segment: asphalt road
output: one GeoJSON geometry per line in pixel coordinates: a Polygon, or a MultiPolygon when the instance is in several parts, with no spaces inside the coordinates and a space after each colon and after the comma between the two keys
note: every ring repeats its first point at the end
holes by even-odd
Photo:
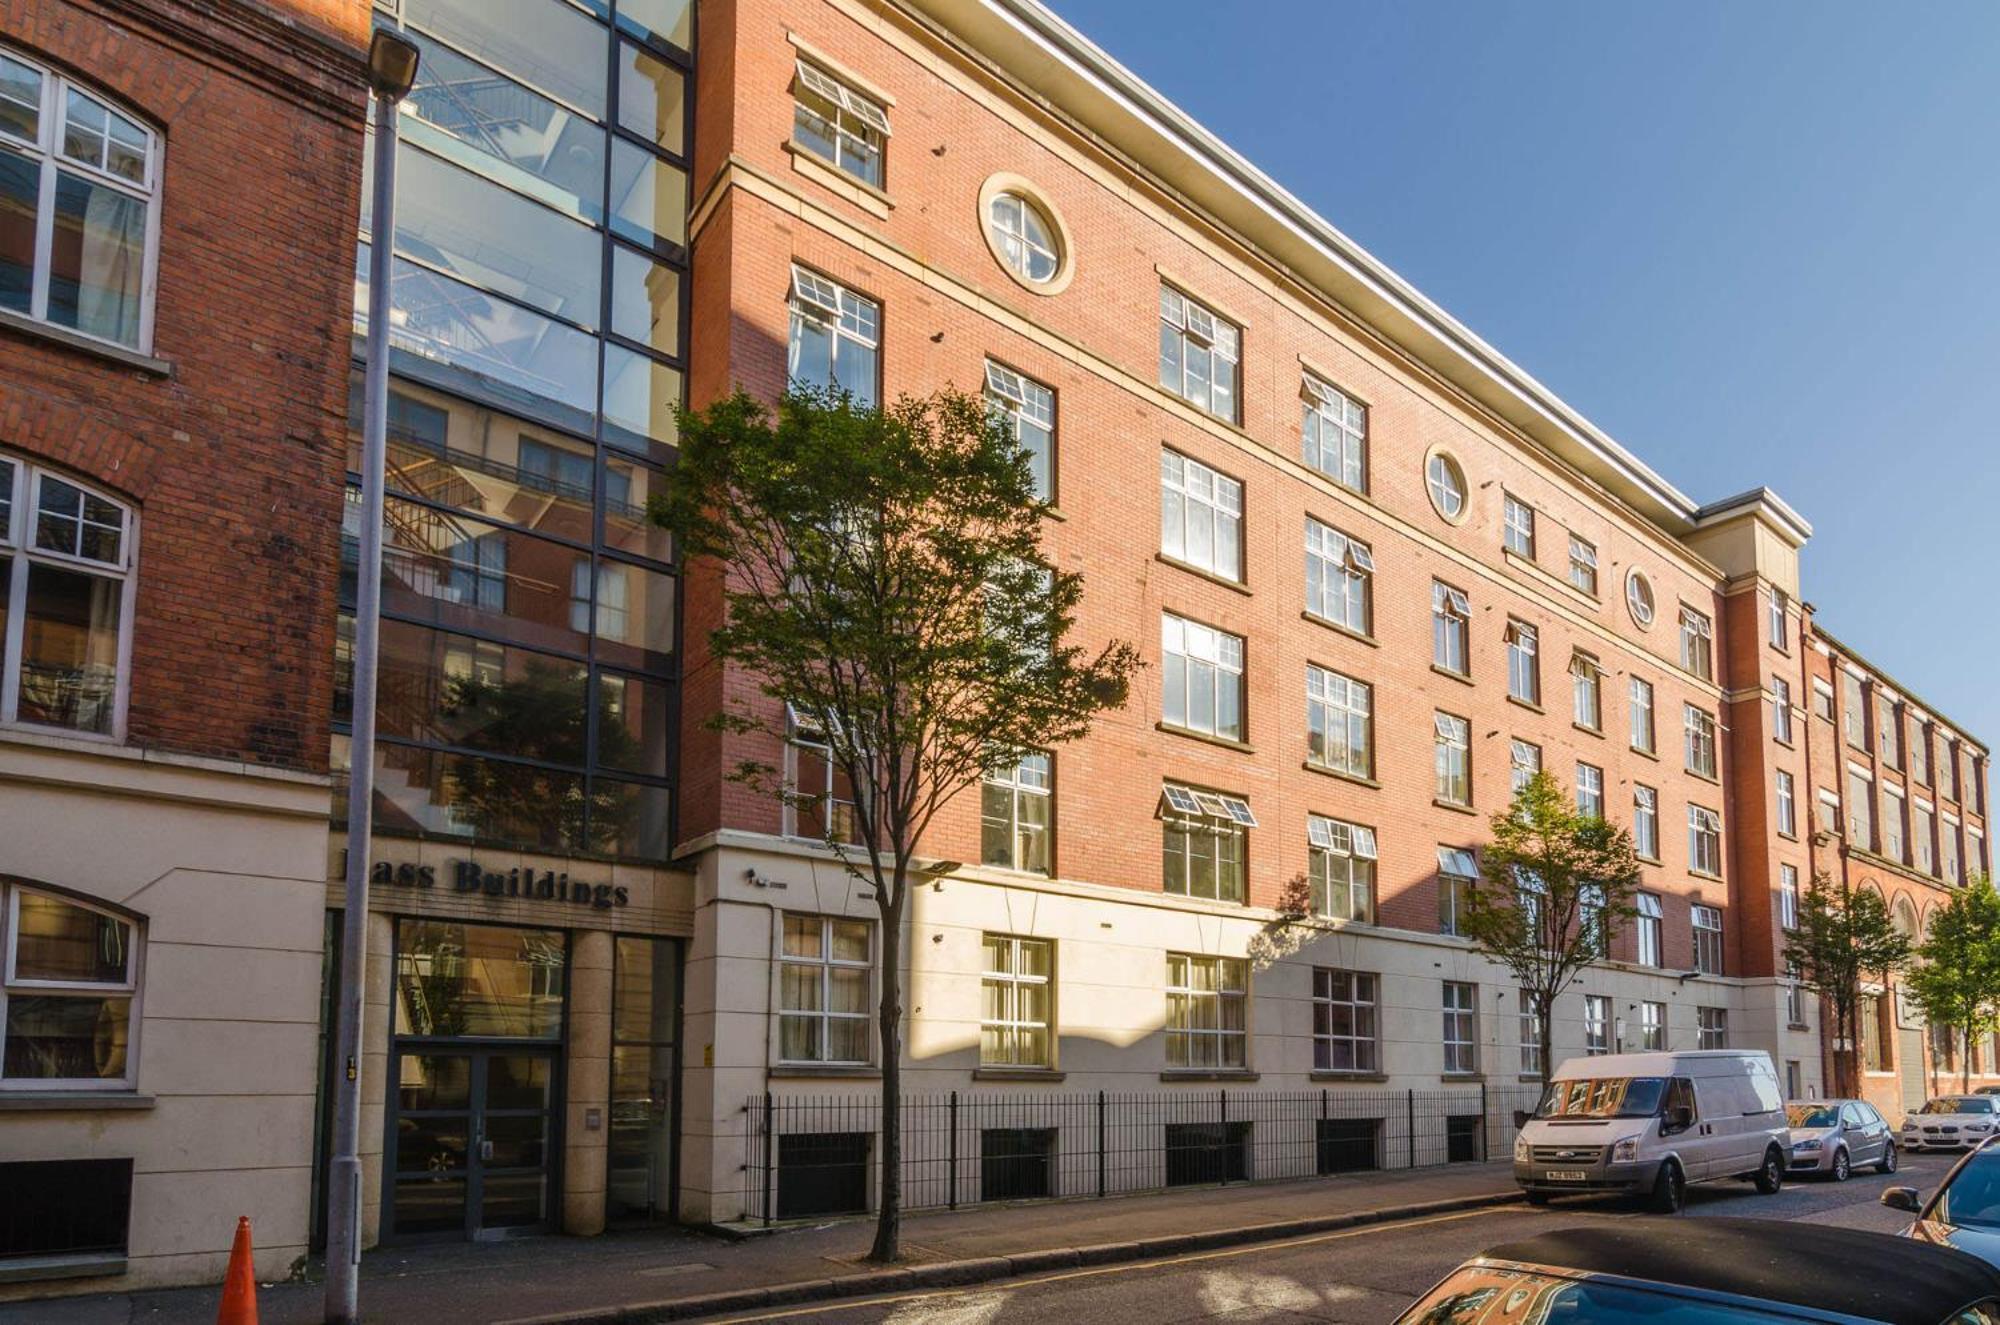
{"type": "MultiPolygon", "coordinates": [[[[1133,1264],[1062,1272],[965,1288],[715,1318],[719,1321],[843,1325],[1119,1325],[1177,1325],[1181,1322],[1388,1322],[1455,1265],[1493,1245],[1550,1230],[1601,1220],[1673,1218],[1640,1213],[1625,1204],[1582,1199],[1558,1202],[1543,1210],[1512,1206],[1133,1264]]],[[[1747,1182],[1692,1189],[1685,1217],[1763,1217],[1895,1231],[1908,1217],[1879,1205],[1880,1190],[1891,1184],[1934,1188],[1955,1156],[1907,1156],[1896,1178],[1860,1173],[1847,1183],[1791,1180],[1776,1197],[1759,1197],[1747,1182]]]]}

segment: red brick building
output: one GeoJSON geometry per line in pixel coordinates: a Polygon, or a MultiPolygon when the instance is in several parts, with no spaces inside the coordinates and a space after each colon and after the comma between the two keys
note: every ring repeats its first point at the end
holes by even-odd
{"type": "Polygon", "coordinates": [[[328,741],[351,240],[364,124],[366,13],[345,0],[7,0],[0,4],[0,624],[0,1126],[0,1297],[48,1288],[141,1285],[219,1277],[239,1212],[257,1220],[260,1276],[281,1275],[307,1244],[328,786],[328,741]]]}

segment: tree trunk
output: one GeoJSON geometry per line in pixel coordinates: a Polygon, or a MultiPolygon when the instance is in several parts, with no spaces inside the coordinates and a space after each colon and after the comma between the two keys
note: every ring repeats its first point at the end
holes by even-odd
{"type": "Polygon", "coordinates": [[[1855,1036],[1858,1029],[1855,1003],[1850,1001],[1835,1005],[1835,1042],[1832,1054],[1835,1081],[1831,1093],[1837,1098],[1853,1098],[1857,1096],[1855,1067],[1858,1050],[1855,1036]]]}
{"type": "Polygon", "coordinates": [[[1546,1000],[1537,999],[1537,1024],[1539,1043],[1541,1078],[1544,1085],[1551,1079],[1553,1069],[1552,1056],[1552,999],[1546,1000]]]}
{"type": "Polygon", "coordinates": [[[900,964],[903,879],[897,879],[892,901],[882,907],[881,988],[878,1017],[880,1034],[881,1071],[880,1182],[877,1230],[868,1259],[878,1263],[892,1263],[900,1259],[901,1179],[900,1055],[901,1051],[901,975],[900,964]]]}
{"type": "Polygon", "coordinates": [[[1961,1029],[1961,1059],[1962,1091],[1970,1093],[1971,1036],[1969,1027],[1961,1029]]]}

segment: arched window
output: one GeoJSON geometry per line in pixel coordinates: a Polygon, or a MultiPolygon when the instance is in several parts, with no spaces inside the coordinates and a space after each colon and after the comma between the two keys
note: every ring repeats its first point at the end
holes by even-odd
{"type": "Polygon", "coordinates": [[[119,735],[124,705],[126,640],[134,533],[130,508],[60,474],[0,453],[0,641],[0,723],[19,723],[108,736],[119,735]]]}
{"type": "Polygon", "coordinates": [[[161,149],[158,135],[99,95],[13,51],[0,46],[0,309],[134,350],[150,352],[161,149]]]}
{"type": "Polygon", "coordinates": [[[0,877],[0,1089],[130,1089],[136,1080],[136,1005],[140,986],[142,928],[133,915],[57,891],[0,877]]]}

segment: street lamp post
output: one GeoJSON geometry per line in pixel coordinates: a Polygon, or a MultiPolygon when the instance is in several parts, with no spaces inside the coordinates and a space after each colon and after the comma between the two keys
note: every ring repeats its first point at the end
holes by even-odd
{"type": "Polygon", "coordinates": [[[352,723],[343,934],[338,995],[332,1148],[327,1181],[327,1242],[324,1317],[328,1325],[358,1323],[358,1274],[361,1246],[361,1172],[358,1151],[361,1079],[360,1074],[375,741],[375,715],[385,470],[391,259],[394,243],[394,180],[400,102],[413,85],[419,61],[418,48],[393,30],[376,29],[367,59],[375,126],[365,375],[361,531],[353,648],[352,723]]]}

